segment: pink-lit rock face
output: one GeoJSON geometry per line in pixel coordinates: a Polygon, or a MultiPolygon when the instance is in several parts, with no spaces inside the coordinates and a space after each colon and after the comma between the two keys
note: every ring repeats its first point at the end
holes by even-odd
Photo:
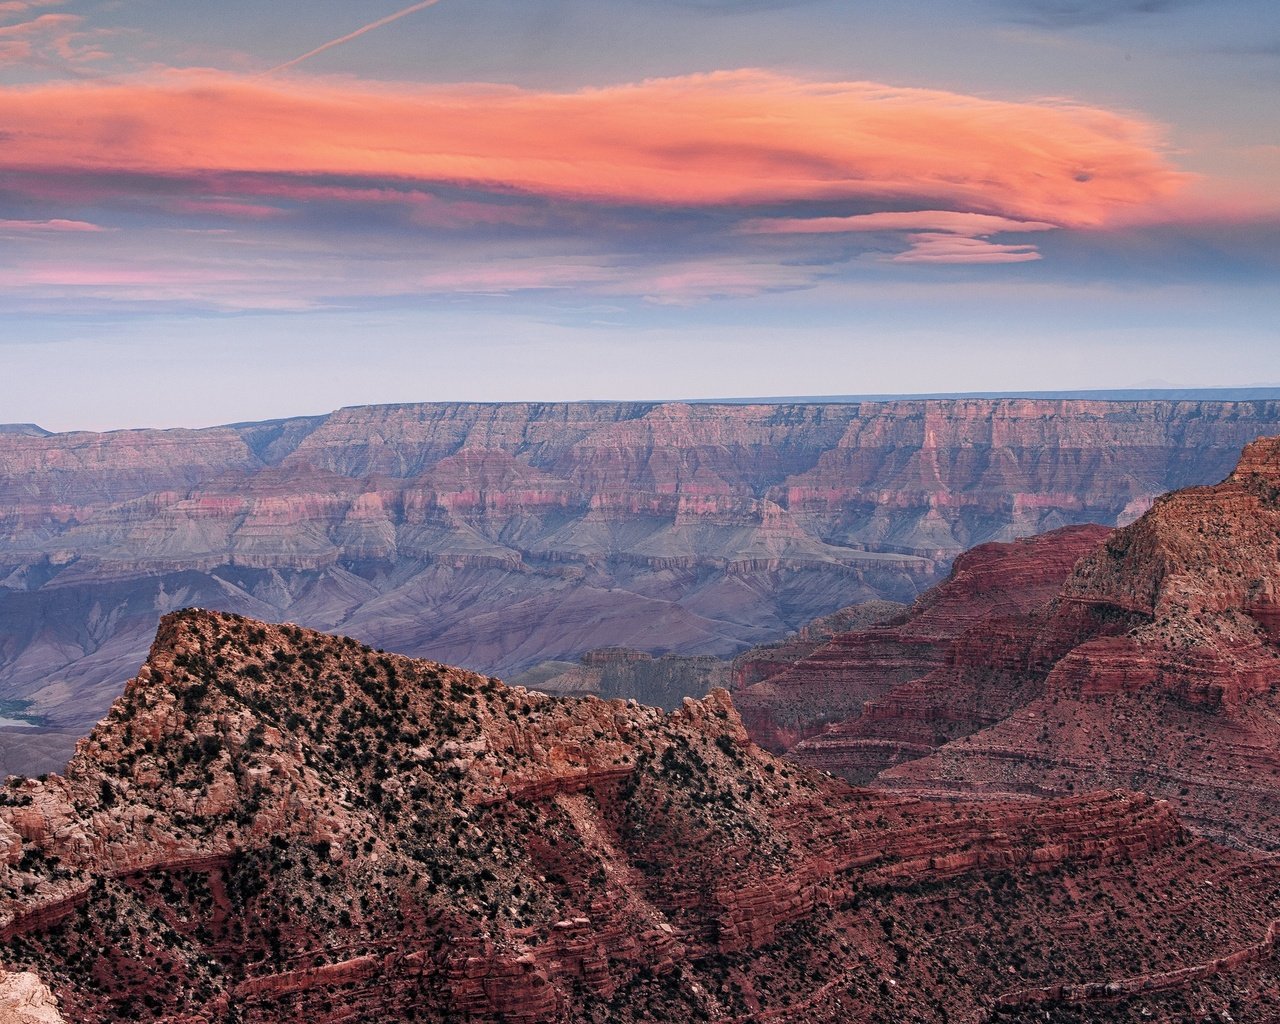
{"type": "MultiPolygon", "coordinates": [[[[957,558],[948,579],[921,597],[913,607],[888,624],[838,634],[819,647],[788,664],[779,664],[779,650],[766,648],[739,656],[735,699],[756,741],[780,753],[834,723],[864,714],[876,717],[876,699],[894,693],[894,715],[920,715],[906,710],[900,687],[947,665],[969,641],[975,630],[983,635],[979,645],[984,656],[991,656],[1002,646],[987,626],[990,621],[1027,613],[1054,597],[1081,558],[1112,532],[1106,527],[1085,525],[1011,542],[980,545],[957,558]],[[757,662],[775,669],[769,675],[757,662]]],[[[937,715],[950,714],[950,709],[938,708],[937,715]]]]}
{"type": "Polygon", "coordinates": [[[886,659],[886,634],[898,641],[952,599],[968,559],[980,557],[980,548],[957,561],[955,577],[920,600],[903,626],[848,634],[743,691],[738,698],[753,734],[810,765],[883,786],[974,792],[1058,794],[1112,785],[1130,786],[1167,797],[1199,831],[1245,845],[1280,849],[1280,647],[1275,614],[1280,572],[1280,439],[1265,438],[1248,445],[1231,476],[1216,486],[1188,488],[1162,497],[1134,524],[1103,535],[1053,534],[1020,544],[1058,555],[1060,587],[1018,607],[992,608],[977,619],[955,615],[956,634],[912,650],[915,658],[886,659]],[[811,726],[807,736],[783,733],[791,708],[803,707],[810,722],[824,705],[835,709],[828,727],[811,726]]]}
{"type": "Polygon", "coordinates": [[[1006,1019],[1041,1019],[1042,1007],[1064,1000],[1095,1021],[1177,1018],[1231,1005],[1235,1019],[1251,1020],[1280,996],[1269,958],[1280,913],[1280,867],[1272,860],[1191,837],[1167,802],[1117,789],[1052,800],[951,800],[861,789],[773,757],[751,742],[725,690],[667,713],[622,701],[556,699],[443,665],[382,654],[351,640],[194,609],[165,617],[146,663],[59,777],[11,780],[0,792],[0,1001],[86,1024],[125,1019],[146,1024],[257,1024],[467,1020],[492,1024],[690,1021],[986,1020],[999,1005],[1006,1019]]]}
{"type": "MultiPolygon", "coordinates": [[[[966,400],[842,405],[720,406],[645,403],[429,405],[345,409],[328,416],[199,430],[47,435],[27,427],[0,435],[0,697],[25,699],[67,738],[95,721],[142,658],[162,612],[193,604],[345,631],[370,643],[504,674],[605,646],[727,657],[853,602],[882,598],[909,601],[939,577],[957,552],[1083,520],[1115,524],[1172,487],[1221,479],[1244,444],[1280,421],[1276,403],[1128,403],[966,400]]],[[[6,765],[35,768],[58,740],[47,733],[41,747],[13,733],[0,736],[6,765]]]]}

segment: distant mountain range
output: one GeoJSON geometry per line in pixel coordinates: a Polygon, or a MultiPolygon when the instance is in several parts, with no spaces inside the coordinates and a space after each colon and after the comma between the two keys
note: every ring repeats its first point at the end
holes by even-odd
{"type": "Polygon", "coordinates": [[[739,404],[893,402],[908,400],[1017,399],[1136,402],[1156,401],[1234,402],[1253,401],[1271,401],[1280,399],[1280,385],[1265,384],[1237,387],[1205,388],[1138,387],[1111,389],[1017,391],[997,391],[809,396],[691,399],[694,404],[739,404]]]}
{"type": "Polygon", "coordinates": [[[141,660],[162,613],[190,604],[346,632],[375,645],[506,675],[548,660],[572,661],[594,647],[625,646],[647,652],[726,656],[777,637],[837,608],[868,599],[911,600],[945,573],[955,555],[967,548],[1085,522],[1110,526],[1134,520],[1164,490],[1223,479],[1246,442],[1280,430],[1280,401],[1102,401],[972,398],[881,402],[736,404],[629,403],[429,404],[346,409],[327,415],[203,429],[60,433],[21,428],[0,432],[0,702],[0,717],[34,716],[47,731],[0,724],[0,760],[25,770],[59,766],[75,737],[97,719],[141,660]]]}

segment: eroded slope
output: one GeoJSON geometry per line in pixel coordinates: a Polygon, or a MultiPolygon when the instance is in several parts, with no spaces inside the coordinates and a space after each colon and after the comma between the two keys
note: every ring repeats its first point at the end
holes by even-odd
{"type": "Polygon", "coordinates": [[[1040,1019],[1044,1004],[1089,1005],[1092,1020],[1129,1020],[1146,1005],[1088,995],[1117,980],[1156,979],[1162,1006],[1261,1022],[1280,1007],[1267,956],[1280,901],[1280,872],[1273,863],[1190,837],[1167,804],[1118,790],[1054,801],[955,803],[861,790],[775,759],[751,743],[723,690],[670,714],[624,702],[548,698],[452,668],[379,653],[346,639],[194,610],[166,617],[145,667],[77,752],[64,777],[9,782],[0,805],[0,926],[5,971],[32,971],[51,986],[68,1021],[212,1022],[466,1020],[495,1022],[689,1020],[787,1021],[1040,1019]]]}

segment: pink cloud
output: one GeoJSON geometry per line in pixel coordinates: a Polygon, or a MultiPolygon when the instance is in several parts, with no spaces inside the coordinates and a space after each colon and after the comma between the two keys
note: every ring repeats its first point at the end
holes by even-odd
{"type": "MultiPolygon", "coordinates": [[[[65,13],[47,13],[15,24],[0,26],[0,63],[40,63],[63,62],[69,64],[79,64],[104,58],[109,55],[97,45],[101,39],[114,33],[98,30],[81,30],[82,16],[65,13]]],[[[32,4],[13,6],[0,5],[0,13],[26,13],[38,5],[32,4]]]]}
{"type": "Polygon", "coordinates": [[[258,178],[251,181],[223,182],[227,187],[238,188],[257,197],[296,203],[327,202],[336,204],[394,206],[406,208],[411,223],[429,227],[460,227],[481,224],[538,226],[546,223],[546,214],[519,205],[469,200],[448,200],[424,191],[402,188],[321,185],[280,178],[258,178]]]}
{"type": "Polygon", "coordinates": [[[584,262],[576,263],[552,259],[514,258],[433,271],[420,279],[422,290],[434,292],[461,292],[481,294],[505,293],[526,290],[540,290],[578,288],[606,281],[611,276],[609,270],[601,265],[584,262]]]}
{"type": "Polygon", "coordinates": [[[13,14],[24,14],[36,9],[46,7],[59,6],[67,0],[3,0],[0,4],[0,15],[13,14]]]}
{"type": "Polygon", "coordinates": [[[72,26],[78,25],[82,20],[79,16],[67,14],[43,14],[29,21],[0,27],[0,40],[24,38],[29,37],[60,34],[72,26]]]}
{"type": "Polygon", "coordinates": [[[147,286],[170,283],[192,283],[198,280],[207,280],[207,275],[188,272],[171,271],[163,272],[148,268],[131,269],[94,267],[40,267],[18,272],[20,283],[31,285],[53,285],[77,287],[109,286],[142,284],[147,286]]]}
{"type": "Polygon", "coordinates": [[[66,40],[70,26],[78,25],[81,19],[76,16],[64,14],[45,14],[28,21],[0,27],[0,63],[21,63],[31,60],[42,49],[58,49],[60,40],[66,40]]]}
{"type": "Polygon", "coordinates": [[[199,198],[172,200],[168,202],[166,208],[172,211],[203,216],[214,216],[245,220],[270,220],[284,216],[284,211],[276,207],[226,198],[203,197],[199,198]]]}
{"type": "Polygon", "coordinates": [[[1060,225],[1043,221],[1026,221],[992,215],[955,211],[928,210],[920,211],[886,212],[845,217],[760,219],[746,222],[741,230],[754,234],[903,233],[908,249],[887,258],[890,262],[911,263],[1006,263],[1036,260],[1040,258],[1037,248],[1029,244],[998,244],[985,240],[992,234],[1053,231],[1060,225]]]}
{"type": "Polygon", "coordinates": [[[891,262],[914,263],[995,264],[1033,261],[1042,258],[1034,245],[1013,245],[993,243],[982,238],[945,233],[920,233],[909,236],[910,248],[889,258],[891,262]]]}
{"type": "Polygon", "coordinates": [[[714,298],[754,295],[769,290],[804,287],[814,284],[816,272],[811,268],[790,267],[771,262],[717,258],[677,260],[655,266],[639,267],[546,257],[518,257],[435,271],[420,279],[425,291],[464,292],[483,294],[504,294],[518,291],[564,289],[615,296],[633,296],[659,305],[688,305],[714,298]]]}
{"type": "Polygon", "coordinates": [[[313,308],[316,300],[294,288],[281,288],[289,276],[279,268],[232,265],[206,260],[191,260],[185,265],[162,265],[157,261],[137,260],[123,264],[115,260],[109,262],[43,261],[6,269],[0,289],[34,305],[46,300],[93,300],[147,303],[165,302],[198,303],[212,308],[293,310],[313,308]]]}
{"type": "Polygon", "coordinates": [[[822,273],[818,269],[745,259],[720,259],[684,260],[637,271],[627,279],[614,283],[613,294],[636,295],[655,305],[692,305],[712,299],[752,296],[768,291],[811,287],[822,273]]]}
{"type": "Polygon", "coordinates": [[[199,175],[226,172],[352,175],[523,192],[592,202],[670,205],[731,205],[794,200],[897,200],[925,196],[960,211],[1068,225],[1096,225],[1173,195],[1191,178],[1169,164],[1154,126],[1131,116],[1066,102],[1004,102],[933,90],[895,88],[868,82],[812,82],[749,69],[561,93],[472,84],[428,87],[319,79],[251,79],[213,72],[173,72],[151,80],[48,84],[0,91],[0,120],[18,141],[0,150],[0,170],[199,175]]]}
{"type": "Polygon", "coordinates": [[[958,211],[928,210],[929,211],[886,212],[840,217],[759,219],[746,222],[742,227],[743,232],[762,234],[793,234],[860,232],[938,231],[976,237],[1005,232],[1031,232],[1053,230],[1061,225],[1041,221],[1023,221],[999,216],[958,211]]]}
{"type": "Polygon", "coordinates": [[[102,232],[109,229],[92,223],[78,220],[51,219],[49,220],[0,220],[0,232],[102,232]]]}

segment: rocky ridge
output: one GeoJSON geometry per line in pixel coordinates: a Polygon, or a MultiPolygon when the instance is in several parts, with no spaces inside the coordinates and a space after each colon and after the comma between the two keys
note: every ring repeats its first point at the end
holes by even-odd
{"type": "MultiPolygon", "coordinates": [[[[1046,559],[1075,564],[1052,599],[1010,615],[993,614],[970,624],[921,672],[869,698],[842,720],[792,746],[792,756],[805,763],[883,786],[979,793],[1060,794],[1119,784],[1167,797],[1199,831],[1245,846],[1280,849],[1280,640],[1276,614],[1280,567],[1280,439],[1268,438],[1247,446],[1236,469],[1219,485],[1186,489],[1161,497],[1136,523],[1110,533],[1085,554],[1051,534],[1037,540],[1046,559]]],[[[855,659],[833,672],[832,689],[846,679],[850,705],[861,695],[863,664],[855,659]]],[[[954,578],[916,606],[922,618],[929,600],[946,600],[956,589],[954,578]]],[[[865,632],[841,639],[849,650],[866,641],[865,632]]],[[[751,726],[765,740],[773,735],[767,726],[751,726]]],[[[739,700],[749,708],[750,687],[739,700]]]]}
{"type": "Polygon", "coordinates": [[[1150,996],[1139,984],[1090,1007],[1094,1020],[1135,1020],[1161,1010],[1260,1022],[1280,1008],[1280,984],[1260,950],[1280,912],[1280,870],[1273,861],[1190,837],[1167,802],[1116,789],[1049,801],[954,801],[864,790],[776,759],[751,743],[724,690],[668,713],[622,701],[554,699],[471,673],[374,651],[354,641],[207,611],[167,615],[145,665],[59,777],[9,780],[0,795],[0,957],[8,978],[34,974],[52,989],[67,1020],[220,1024],[283,1021],[469,1020],[495,1023],[672,1021],[1027,1020],[1115,977],[1163,979],[1150,996]]]}
{"type": "Polygon", "coordinates": [[[54,434],[22,429],[0,435],[0,699],[20,700],[69,738],[89,728],[142,658],[162,613],[193,604],[349,633],[374,644],[508,674],[549,659],[572,660],[600,646],[727,657],[855,600],[912,600],[965,548],[1082,521],[1128,522],[1168,488],[1219,479],[1242,444],[1280,424],[1280,402],[964,400],[715,406],[672,403],[421,405],[347,409],[325,416],[195,430],[54,434]]]}

